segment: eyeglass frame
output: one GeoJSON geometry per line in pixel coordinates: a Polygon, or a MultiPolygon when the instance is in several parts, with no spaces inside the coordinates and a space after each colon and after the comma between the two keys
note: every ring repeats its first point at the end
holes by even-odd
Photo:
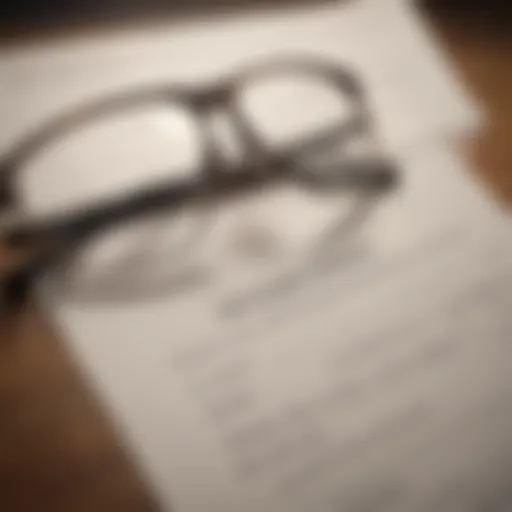
{"type": "Polygon", "coordinates": [[[165,84],[124,91],[87,102],[67,111],[37,128],[12,148],[0,161],[0,210],[13,210],[20,201],[15,188],[16,172],[23,164],[49,143],[79,126],[125,109],[160,101],[180,104],[186,107],[195,120],[203,143],[202,167],[197,178],[166,180],[96,205],[36,221],[24,218],[20,214],[2,216],[7,221],[0,223],[6,245],[15,247],[28,245],[44,249],[38,256],[0,281],[0,285],[8,302],[16,304],[22,302],[35,279],[58,264],[79,245],[103,229],[139,216],[178,209],[190,201],[215,201],[290,179],[308,188],[323,189],[354,187],[365,193],[383,192],[395,185],[397,176],[395,166],[385,158],[365,166],[345,168],[340,172],[339,165],[320,174],[313,172],[300,161],[302,155],[357,134],[375,135],[375,131],[364,89],[356,74],[344,66],[319,58],[285,57],[250,66],[228,77],[200,87],[181,87],[175,84],[165,84]],[[354,103],[356,115],[347,122],[318,132],[279,151],[266,147],[238,104],[239,97],[250,83],[277,73],[312,75],[325,81],[354,103]],[[222,110],[236,130],[242,146],[243,159],[234,166],[227,163],[213,133],[211,115],[222,110]]]}

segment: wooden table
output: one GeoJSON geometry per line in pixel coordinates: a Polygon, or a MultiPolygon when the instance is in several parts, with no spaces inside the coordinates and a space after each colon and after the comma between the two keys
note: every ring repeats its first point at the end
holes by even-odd
{"type": "MultiPolygon", "coordinates": [[[[64,346],[35,307],[31,306],[18,317],[4,321],[0,327],[0,511],[5,512],[86,511],[91,512],[146,511],[154,508],[139,479],[134,465],[126,456],[116,440],[115,435],[67,354],[64,346]]],[[[459,70],[471,88],[487,107],[490,115],[489,127],[470,146],[469,151],[483,178],[493,187],[499,200],[512,199],[512,31],[508,36],[460,22],[450,16],[432,13],[440,37],[458,65],[459,70]]]]}

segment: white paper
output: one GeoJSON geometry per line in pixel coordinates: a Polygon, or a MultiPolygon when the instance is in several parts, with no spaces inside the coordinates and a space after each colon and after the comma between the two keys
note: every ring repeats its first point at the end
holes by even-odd
{"type": "MultiPolygon", "coordinates": [[[[471,473],[475,461],[490,474],[488,486],[507,472],[500,465],[510,463],[506,441],[512,417],[506,406],[510,396],[507,358],[511,328],[507,313],[510,308],[509,224],[490,208],[477,184],[467,179],[465,167],[451,151],[427,141],[468,127],[476,112],[440,63],[436,52],[428,49],[415,18],[398,3],[390,0],[305,9],[293,14],[285,11],[251,20],[232,19],[170,26],[91,41],[6,52],[0,62],[2,143],[6,148],[29,128],[76,101],[119,87],[164,80],[192,83],[214,80],[249,61],[285,53],[322,55],[355,67],[367,85],[383,141],[399,160],[403,182],[394,193],[380,202],[344,250],[326,266],[290,259],[259,272],[230,271],[230,266],[214,259],[218,280],[193,294],[172,294],[149,300],[116,305],[71,303],[50,295],[45,303],[127,446],[137,459],[150,487],[164,510],[179,512],[299,511],[316,512],[458,510],[469,510],[457,488],[471,486],[481,475],[471,473]],[[280,287],[274,286],[276,273],[281,275],[280,287]]],[[[37,192],[48,195],[57,184],[48,182],[37,192]]]]}
{"type": "Polygon", "coordinates": [[[163,509],[179,512],[276,511],[467,511],[469,502],[489,504],[493,498],[510,506],[504,494],[512,458],[509,435],[512,424],[510,371],[512,285],[511,224],[491,207],[459,158],[443,147],[434,147],[402,157],[403,186],[391,197],[385,200],[362,228],[355,244],[356,258],[342,254],[327,267],[309,264],[293,275],[292,286],[273,286],[272,274],[243,282],[229,273],[200,292],[110,308],[55,303],[53,309],[63,334],[139,463],[163,509]],[[469,497],[458,491],[467,488],[469,497]]]}

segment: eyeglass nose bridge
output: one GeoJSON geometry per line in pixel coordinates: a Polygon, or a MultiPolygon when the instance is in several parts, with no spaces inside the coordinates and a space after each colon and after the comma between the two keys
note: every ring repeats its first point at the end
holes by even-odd
{"type": "Polygon", "coordinates": [[[232,88],[222,82],[221,84],[210,85],[198,88],[192,91],[190,91],[188,99],[191,106],[196,110],[202,113],[226,107],[230,101],[232,96],[232,88]]]}

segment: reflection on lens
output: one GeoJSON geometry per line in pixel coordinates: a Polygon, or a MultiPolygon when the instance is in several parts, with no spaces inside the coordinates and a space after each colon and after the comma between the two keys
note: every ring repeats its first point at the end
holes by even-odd
{"type": "Polygon", "coordinates": [[[198,207],[193,206],[189,210],[173,215],[163,215],[127,224],[117,229],[108,230],[88,242],[81,245],[54,277],[62,291],[71,299],[96,301],[129,300],[182,291],[199,286],[207,277],[199,259],[201,245],[207,238],[212,217],[198,207]]]}
{"type": "Polygon", "coordinates": [[[97,202],[155,181],[199,172],[202,155],[198,133],[194,118],[183,108],[156,104],[124,110],[116,114],[108,115],[85,122],[48,143],[30,159],[20,171],[17,186],[25,209],[32,214],[39,215],[64,211],[97,202]]]}

